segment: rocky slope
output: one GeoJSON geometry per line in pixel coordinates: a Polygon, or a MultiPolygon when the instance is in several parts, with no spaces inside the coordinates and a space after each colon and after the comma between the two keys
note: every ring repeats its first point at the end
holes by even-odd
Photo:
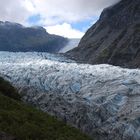
{"type": "Polygon", "coordinates": [[[72,57],[78,61],[81,61],[85,63],[96,64],[101,64],[105,63],[131,68],[135,68],[140,67],[140,0],[121,0],[120,2],[115,5],[108,8],[104,9],[97,23],[90,28],[80,42],[79,46],[71,51],[67,53],[67,55],[72,57]]]}
{"type": "Polygon", "coordinates": [[[46,32],[46,30],[42,27],[25,27],[21,25],[16,23],[4,22],[0,22],[0,51],[10,51],[15,52],[19,51],[24,52],[30,51],[45,52],[54,52],[52,53],[58,52],[66,45],[68,41],[67,39],[60,36],[54,35],[52,35],[46,32]]]}
{"type": "Polygon", "coordinates": [[[140,140],[140,69],[135,69],[131,70],[113,66],[109,65],[99,65],[77,64],[69,60],[65,62],[64,61],[65,58],[45,53],[12,53],[0,52],[0,70],[1,76],[8,80],[16,87],[22,96],[22,99],[27,102],[48,113],[53,115],[78,128],[85,132],[93,138],[100,140],[140,140]]]}

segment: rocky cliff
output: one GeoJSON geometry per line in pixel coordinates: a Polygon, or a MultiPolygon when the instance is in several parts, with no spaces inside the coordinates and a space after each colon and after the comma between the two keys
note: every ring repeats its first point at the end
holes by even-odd
{"type": "Polygon", "coordinates": [[[73,57],[75,60],[85,62],[83,63],[98,64],[106,63],[125,67],[134,68],[140,67],[140,0],[121,0],[120,2],[115,5],[108,8],[104,9],[99,19],[96,24],[95,24],[87,31],[85,35],[80,42],[79,46],[71,51],[67,53],[67,55],[73,57]]]}
{"type": "Polygon", "coordinates": [[[0,22],[0,51],[11,51],[16,52],[20,51],[25,52],[29,51],[46,52],[54,52],[52,53],[59,52],[68,42],[68,40],[67,39],[60,36],[54,35],[52,35],[46,32],[46,30],[42,27],[25,27],[19,24],[15,23],[7,22],[7,21],[5,22],[0,22]]]}

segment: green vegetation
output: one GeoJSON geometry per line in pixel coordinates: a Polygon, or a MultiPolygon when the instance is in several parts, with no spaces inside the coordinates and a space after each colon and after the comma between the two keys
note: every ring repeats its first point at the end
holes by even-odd
{"type": "Polygon", "coordinates": [[[104,49],[101,54],[102,59],[103,58],[105,58],[109,57],[110,52],[109,51],[108,49],[104,49]]]}
{"type": "MultiPolygon", "coordinates": [[[[20,101],[18,100],[15,100],[15,96],[12,95],[17,93],[9,83],[4,81],[3,79],[0,79],[0,132],[4,132],[13,136],[18,140],[89,140],[89,138],[78,130],[72,127],[68,126],[64,123],[60,121],[56,120],[57,119],[53,117],[30,106],[26,105],[20,101]],[[3,87],[8,87],[6,91],[6,88],[3,87]],[[8,94],[8,89],[10,94],[8,94]]],[[[19,99],[19,95],[18,98],[19,99]]]]}
{"type": "Polygon", "coordinates": [[[20,100],[20,96],[16,90],[9,82],[4,80],[4,79],[0,77],[0,90],[1,94],[5,95],[6,96],[13,98],[13,99],[20,100]]]}
{"type": "Polygon", "coordinates": [[[110,55],[110,50],[106,48],[105,49],[101,51],[100,55],[98,57],[98,61],[102,62],[100,63],[104,63],[108,60],[106,59],[109,59],[110,55]]]}

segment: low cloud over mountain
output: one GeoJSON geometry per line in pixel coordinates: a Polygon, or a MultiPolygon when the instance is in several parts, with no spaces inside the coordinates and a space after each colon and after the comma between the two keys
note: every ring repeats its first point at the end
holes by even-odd
{"type": "MultiPolygon", "coordinates": [[[[89,0],[73,0],[69,1],[63,0],[17,0],[8,1],[10,0],[3,0],[5,1],[0,1],[0,14],[1,20],[6,21],[4,20],[12,21],[24,24],[29,24],[27,25],[33,24],[42,25],[45,27],[51,26],[56,28],[56,25],[63,27],[64,23],[65,23],[69,24],[71,28],[67,28],[72,31],[73,26],[72,28],[71,24],[76,22],[77,23],[81,21],[86,20],[92,18],[97,19],[100,13],[104,8],[116,3],[117,2],[121,0],[93,0],[95,1],[89,0]]],[[[74,33],[79,37],[82,36],[83,31],[78,29],[74,29],[78,32],[82,31],[81,34],[74,33]]],[[[90,20],[88,24],[90,25],[90,22],[94,22],[94,20],[90,20]]],[[[55,29],[54,32],[55,34],[55,29]]]]}

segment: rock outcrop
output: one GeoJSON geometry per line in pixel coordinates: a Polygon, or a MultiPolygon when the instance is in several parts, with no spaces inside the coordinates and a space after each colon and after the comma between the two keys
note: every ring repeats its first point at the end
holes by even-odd
{"type": "Polygon", "coordinates": [[[79,46],[71,51],[67,53],[67,55],[80,62],[88,63],[93,64],[101,64],[105,63],[124,67],[133,68],[140,68],[140,0],[121,0],[120,2],[115,5],[108,8],[104,9],[97,23],[90,28],[80,42],[79,46]]]}
{"type": "Polygon", "coordinates": [[[54,35],[52,35],[46,32],[46,30],[42,27],[25,27],[19,24],[6,21],[7,22],[0,22],[0,51],[4,51],[21,52],[33,51],[42,52],[50,52],[54,53],[58,52],[68,43],[68,39],[65,38],[60,36],[54,35]]]}
{"type": "Polygon", "coordinates": [[[0,132],[0,140],[18,140],[16,138],[7,134],[3,132],[0,132]]]}
{"type": "Polygon", "coordinates": [[[135,69],[131,70],[113,66],[109,65],[99,65],[77,64],[68,60],[65,63],[63,58],[57,57],[53,55],[45,53],[12,53],[0,52],[0,70],[1,76],[10,81],[18,90],[22,96],[24,101],[33,105],[42,110],[51,114],[80,129],[85,132],[89,135],[95,140],[140,140],[140,69],[135,69]]]}

